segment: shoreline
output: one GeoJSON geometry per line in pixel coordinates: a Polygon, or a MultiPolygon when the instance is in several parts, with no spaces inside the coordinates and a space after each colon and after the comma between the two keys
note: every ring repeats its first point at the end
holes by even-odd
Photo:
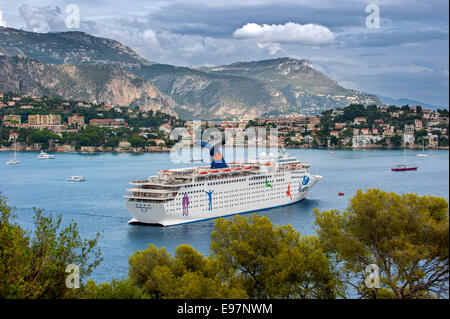
{"type": "MultiPolygon", "coordinates": [[[[106,150],[95,148],[88,150],[78,150],[80,151],[65,149],[66,150],[56,149],[50,149],[46,150],[38,149],[33,149],[30,147],[23,149],[18,149],[15,151],[24,153],[31,152],[38,152],[43,151],[51,153],[66,153],[89,154],[113,153],[121,154],[119,153],[134,154],[157,153],[162,153],[171,152],[171,148],[165,148],[155,147],[155,149],[139,150],[134,149],[132,150],[106,150]]],[[[403,150],[403,148],[387,147],[377,147],[355,148],[350,147],[342,148],[328,148],[306,147],[293,147],[287,146],[286,149],[302,149],[315,150],[334,151],[353,150],[351,151],[368,150],[403,150]]],[[[444,146],[436,148],[425,148],[426,151],[433,150],[449,150],[449,146],[444,146]]],[[[15,150],[13,148],[9,148],[1,147],[0,152],[12,152],[15,150]]],[[[423,148],[419,147],[411,147],[405,149],[409,150],[420,150],[423,148]]],[[[245,148],[249,146],[243,147],[245,148]]]]}

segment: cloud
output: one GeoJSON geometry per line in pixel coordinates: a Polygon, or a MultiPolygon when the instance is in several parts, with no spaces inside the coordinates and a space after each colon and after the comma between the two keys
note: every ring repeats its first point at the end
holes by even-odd
{"type": "Polygon", "coordinates": [[[22,4],[18,9],[19,14],[25,23],[25,30],[43,33],[48,32],[71,31],[82,31],[91,32],[94,24],[92,21],[79,21],[80,25],[76,27],[69,24],[68,25],[66,20],[71,17],[72,11],[65,11],[70,6],[63,7],[63,10],[58,6],[30,6],[27,4],[22,4]]]}
{"type": "Polygon", "coordinates": [[[30,7],[24,3],[18,10],[21,16],[24,20],[26,25],[26,29],[31,30],[35,32],[45,32],[52,31],[56,29],[60,29],[63,24],[64,24],[61,13],[62,13],[61,9],[57,5],[53,8],[49,6],[43,7],[30,7]]]}
{"type": "Polygon", "coordinates": [[[330,43],[334,41],[334,34],[327,27],[314,24],[301,24],[290,22],[280,25],[271,24],[273,25],[265,24],[261,25],[254,23],[248,23],[242,27],[234,31],[233,37],[238,38],[251,39],[255,39],[261,42],[284,43],[309,44],[310,45],[320,45],[330,43]]]}
{"type": "Polygon", "coordinates": [[[135,0],[94,2],[86,0],[77,0],[80,10],[80,29],[68,29],[65,24],[67,0],[34,0],[27,6],[25,1],[0,0],[0,9],[9,27],[41,32],[56,31],[83,31],[93,35],[114,39],[128,46],[150,61],[179,65],[220,65],[240,61],[252,61],[287,56],[311,60],[315,66],[340,83],[353,88],[386,96],[410,97],[439,104],[448,105],[448,1],[442,0],[421,1],[417,0],[343,0],[338,2],[331,0],[228,0],[135,0]],[[365,22],[367,15],[364,8],[373,1],[380,6],[381,25],[379,29],[366,29],[365,22]]]}
{"type": "Polygon", "coordinates": [[[273,55],[282,50],[280,44],[276,43],[268,42],[270,43],[262,43],[258,42],[257,45],[260,49],[265,49],[270,53],[268,54],[273,55]]]}

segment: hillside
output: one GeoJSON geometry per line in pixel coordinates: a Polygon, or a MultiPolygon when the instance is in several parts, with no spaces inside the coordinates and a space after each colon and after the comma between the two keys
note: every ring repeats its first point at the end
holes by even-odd
{"type": "Polygon", "coordinates": [[[351,103],[372,104],[382,105],[382,101],[375,96],[344,88],[327,76],[319,71],[314,69],[312,63],[306,60],[299,60],[292,58],[279,58],[267,60],[248,62],[239,62],[228,65],[213,67],[199,67],[198,70],[211,73],[241,76],[259,80],[281,91],[290,105],[306,113],[315,113],[323,109],[328,109],[338,107],[343,107],[351,103]]]}
{"type": "Polygon", "coordinates": [[[244,77],[205,73],[188,68],[159,64],[152,64],[132,71],[149,80],[164,93],[173,98],[181,107],[176,109],[180,116],[186,119],[198,118],[207,119],[219,119],[239,117],[252,119],[268,112],[283,110],[290,105],[280,91],[261,81],[244,77]]]}
{"type": "MultiPolygon", "coordinates": [[[[60,95],[81,98],[124,102],[135,101],[135,105],[149,107],[155,103],[160,107],[171,109],[184,119],[212,119],[249,118],[298,113],[309,114],[317,114],[326,109],[346,106],[351,103],[372,104],[383,104],[376,96],[344,88],[324,74],[314,69],[309,61],[290,58],[283,58],[250,62],[241,62],[215,67],[182,67],[152,63],[141,57],[131,49],[114,40],[96,37],[80,32],[36,33],[0,27],[0,55],[13,56],[21,54],[41,62],[51,69],[67,75],[76,73],[79,81],[84,77],[97,83],[95,88],[88,87],[83,83],[78,83],[73,89],[70,84],[57,86],[60,95]],[[139,84],[142,80],[150,81],[154,86],[150,90],[159,90],[160,98],[158,103],[141,96],[143,83],[139,84]],[[115,70],[113,85],[108,81],[111,70],[115,70]],[[111,85],[121,91],[112,92],[111,85]],[[126,78],[119,80],[122,71],[126,78]],[[51,68],[50,64],[63,67],[51,68]],[[137,81],[138,87],[134,87],[133,81],[137,81]],[[110,87],[100,87],[108,83],[110,87]],[[81,96],[73,96],[75,91],[81,96]],[[131,72],[137,76],[132,78],[131,72]]],[[[32,71],[27,78],[22,80],[35,91],[53,89],[56,87],[42,86],[41,79],[33,77],[32,71]]],[[[5,73],[5,77],[17,78],[21,75],[5,73]]],[[[152,84],[145,82],[149,89],[152,84]]],[[[9,82],[9,87],[15,87],[9,82]]]]}
{"type": "Polygon", "coordinates": [[[11,56],[22,54],[45,63],[58,65],[63,64],[115,64],[124,67],[128,67],[151,64],[151,63],[141,57],[131,49],[114,40],[92,36],[83,32],[77,32],[37,33],[9,28],[0,27],[0,53],[11,56]]]}
{"type": "Polygon", "coordinates": [[[160,110],[168,114],[175,115],[173,108],[177,105],[171,98],[162,93],[149,82],[115,65],[63,65],[57,66],[45,64],[39,61],[21,55],[13,57],[0,56],[0,73],[7,76],[0,77],[0,92],[17,92],[23,94],[38,95],[57,95],[66,99],[83,100],[98,103],[104,103],[124,106],[135,105],[144,110],[160,110]]]}

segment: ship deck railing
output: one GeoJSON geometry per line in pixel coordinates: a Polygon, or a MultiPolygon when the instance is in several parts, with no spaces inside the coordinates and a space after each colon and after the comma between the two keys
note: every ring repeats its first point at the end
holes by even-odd
{"type": "MultiPolygon", "coordinates": [[[[242,168],[246,165],[240,164],[230,164],[231,171],[223,171],[223,169],[209,169],[206,167],[200,167],[188,175],[184,174],[176,174],[180,171],[171,172],[166,176],[169,178],[164,178],[164,175],[152,176],[145,180],[138,180],[130,182],[131,185],[150,185],[162,187],[179,187],[189,185],[193,182],[193,177],[195,177],[195,181],[210,181],[228,178],[231,176],[236,177],[252,175],[264,171],[260,168],[267,166],[264,164],[260,164],[256,165],[252,163],[252,168],[248,170],[243,169],[239,171],[233,170],[233,168],[242,168]],[[174,178],[179,178],[184,180],[174,180],[174,178]],[[217,171],[216,173],[212,173],[212,171],[217,171]],[[208,174],[199,174],[205,172],[208,174]]],[[[278,166],[274,172],[283,172],[309,168],[309,163],[303,162],[297,162],[296,166],[292,168],[292,163],[272,163],[269,167],[278,166]]]]}
{"type": "Polygon", "coordinates": [[[177,192],[172,191],[174,190],[166,189],[161,189],[143,188],[128,188],[127,191],[132,192],[152,193],[155,194],[176,194],[177,192]]]}
{"type": "Polygon", "coordinates": [[[124,196],[125,198],[132,199],[142,199],[161,200],[168,200],[173,199],[177,196],[176,195],[168,196],[158,196],[150,195],[150,193],[143,193],[139,192],[141,193],[125,194],[124,196]]]}

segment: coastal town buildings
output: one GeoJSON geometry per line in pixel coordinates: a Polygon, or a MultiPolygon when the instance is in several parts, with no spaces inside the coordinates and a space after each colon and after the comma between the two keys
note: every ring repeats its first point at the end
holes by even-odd
{"type": "Polygon", "coordinates": [[[31,125],[37,125],[35,126],[44,125],[60,125],[61,123],[61,115],[51,114],[42,115],[38,114],[34,114],[36,115],[29,115],[28,118],[28,124],[31,125]]]}
{"type": "Polygon", "coordinates": [[[84,126],[85,123],[84,116],[73,115],[68,117],[68,125],[74,125],[78,127],[84,126]]]}
{"type": "MultiPolygon", "coordinates": [[[[254,119],[234,119],[219,121],[210,120],[201,122],[201,130],[213,128],[223,132],[227,130],[234,132],[232,139],[234,144],[239,146],[258,145],[284,145],[288,147],[332,147],[355,148],[408,147],[421,147],[423,141],[426,147],[446,147],[448,143],[448,110],[429,110],[418,107],[399,107],[389,106],[367,109],[363,106],[354,106],[349,108],[330,110],[315,116],[308,116],[292,113],[283,116],[254,119]],[[248,129],[267,132],[266,136],[249,136],[248,129]],[[276,139],[268,133],[272,129],[277,129],[276,139]]],[[[95,143],[107,149],[119,148],[145,151],[163,145],[169,147],[179,142],[171,140],[170,135],[174,128],[183,128],[179,135],[185,146],[192,144],[192,135],[194,128],[194,122],[181,121],[166,114],[164,120],[154,122],[155,114],[134,108],[130,109],[109,105],[60,100],[48,102],[49,97],[17,96],[3,93],[0,97],[0,111],[1,127],[6,128],[5,139],[13,129],[25,129],[48,130],[66,140],[68,134],[76,135],[80,132],[92,130],[94,135],[98,133],[110,135],[95,143]],[[120,144],[118,137],[112,138],[119,132],[115,130],[120,130],[120,144]]],[[[92,147],[90,139],[83,139],[81,146],[85,149],[92,147]]],[[[60,146],[66,149],[72,149],[80,141],[71,141],[72,145],[60,146]]]]}
{"type": "Polygon", "coordinates": [[[89,125],[102,127],[113,128],[117,128],[126,126],[126,122],[122,119],[92,119],[89,121],[89,125]]]}

